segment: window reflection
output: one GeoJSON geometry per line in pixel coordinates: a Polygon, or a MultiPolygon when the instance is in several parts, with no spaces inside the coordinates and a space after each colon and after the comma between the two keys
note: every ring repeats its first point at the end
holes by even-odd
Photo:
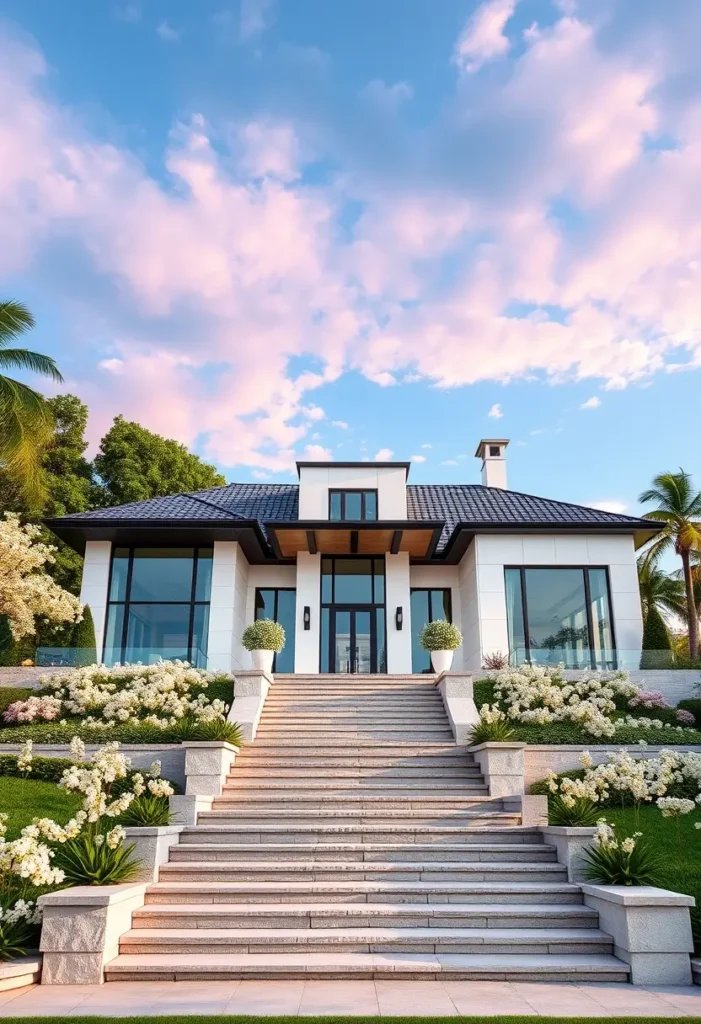
{"type": "Polygon", "coordinates": [[[411,590],[410,600],[411,618],[412,672],[416,674],[421,673],[428,673],[432,671],[430,653],[423,649],[420,642],[420,635],[424,626],[429,622],[441,619],[452,621],[451,593],[450,588],[417,588],[411,590]]]}
{"type": "Polygon", "coordinates": [[[282,651],[275,655],[273,666],[273,672],[284,673],[293,673],[295,656],[296,604],[296,590],[289,588],[257,588],[255,595],[255,619],[269,619],[279,622],[285,630],[285,644],[282,651]]]}

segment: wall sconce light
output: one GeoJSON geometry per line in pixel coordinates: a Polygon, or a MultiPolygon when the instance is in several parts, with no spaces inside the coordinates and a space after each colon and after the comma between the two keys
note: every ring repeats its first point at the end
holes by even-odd
{"type": "Polygon", "coordinates": [[[305,631],[310,630],[311,621],[310,606],[304,606],[303,615],[303,626],[305,631]]]}
{"type": "Polygon", "coordinates": [[[403,609],[400,605],[396,608],[395,619],[396,629],[401,632],[403,625],[403,609]]]}

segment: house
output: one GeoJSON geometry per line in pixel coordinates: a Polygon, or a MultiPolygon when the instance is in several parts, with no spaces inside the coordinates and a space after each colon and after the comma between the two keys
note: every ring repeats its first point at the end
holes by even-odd
{"type": "Polygon", "coordinates": [[[85,556],[81,600],[92,607],[99,649],[106,664],[177,656],[217,670],[249,669],[250,657],[240,641],[245,626],[258,617],[275,618],[285,626],[288,640],[274,667],[277,673],[420,673],[429,671],[429,659],[418,643],[424,623],[442,617],[457,623],[465,640],[454,661],[455,669],[478,670],[486,656],[502,652],[515,664],[528,660],[585,668],[638,667],[642,627],[635,551],[659,529],[649,521],[512,491],[506,485],[506,439],[484,439],[475,451],[482,465],[482,484],[410,484],[408,462],[298,462],[298,483],[233,484],[47,520],[55,534],[85,556]]]}

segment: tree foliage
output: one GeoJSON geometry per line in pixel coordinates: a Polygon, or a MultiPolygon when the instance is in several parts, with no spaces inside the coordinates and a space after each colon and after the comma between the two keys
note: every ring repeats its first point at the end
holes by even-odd
{"type": "Polygon", "coordinates": [[[161,437],[136,423],[128,421],[117,415],[112,426],[103,439],[93,466],[99,478],[100,502],[104,507],[187,491],[191,491],[224,485],[225,478],[178,442],[161,437]]]}
{"type": "Polygon", "coordinates": [[[648,610],[644,625],[642,645],[642,653],[640,667],[644,669],[658,669],[668,667],[673,663],[672,647],[670,637],[664,621],[656,606],[652,605],[648,610]]]}

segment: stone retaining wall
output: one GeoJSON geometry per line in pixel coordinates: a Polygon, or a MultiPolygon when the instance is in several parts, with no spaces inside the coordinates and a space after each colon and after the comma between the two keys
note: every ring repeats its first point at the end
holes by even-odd
{"type": "MultiPolygon", "coordinates": [[[[551,770],[557,774],[568,770],[581,768],[580,757],[585,750],[589,752],[596,765],[605,762],[609,753],[624,748],[634,757],[656,757],[662,749],[672,749],[672,744],[661,746],[649,746],[642,748],[638,746],[618,744],[613,741],[606,745],[544,745],[540,746],[528,745],[524,751],[525,776],[524,780],[526,793],[534,782],[542,781],[551,770]]],[[[683,745],[673,748],[685,751],[701,752],[701,746],[683,745]]]]}

